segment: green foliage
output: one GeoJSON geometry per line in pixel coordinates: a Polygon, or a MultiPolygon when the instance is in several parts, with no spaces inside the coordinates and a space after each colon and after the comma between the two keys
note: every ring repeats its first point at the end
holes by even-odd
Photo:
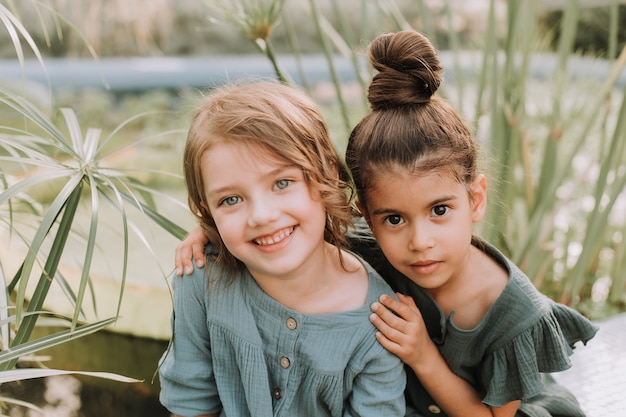
{"type": "MultiPolygon", "coordinates": [[[[573,77],[571,62],[580,58],[575,55],[574,46],[580,10],[574,1],[564,10],[560,28],[561,35],[554,58],[555,69],[545,82],[532,80],[527,69],[531,59],[537,59],[532,47],[538,41],[527,35],[538,18],[537,12],[520,11],[522,2],[509,2],[509,15],[517,24],[508,24],[507,41],[503,64],[493,58],[483,69],[498,81],[479,94],[490,92],[488,105],[491,128],[488,137],[490,155],[494,160],[496,200],[503,205],[491,210],[488,224],[483,233],[509,252],[542,290],[560,301],[578,308],[591,316],[603,315],[624,307],[624,285],[605,289],[606,282],[620,282],[622,273],[616,268],[624,250],[621,242],[625,224],[613,210],[624,188],[626,178],[623,170],[625,135],[624,128],[624,92],[617,88],[616,81],[626,62],[626,53],[622,52],[618,60],[605,62],[610,70],[603,76],[588,71],[586,79],[573,77]],[[541,99],[547,104],[537,114],[531,109],[541,99]],[[609,301],[596,295],[604,291],[612,293],[609,301]],[[531,89],[535,83],[542,84],[545,91],[531,89]]],[[[497,51],[485,49],[485,54],[495,55],[497,51]]]]}
{"type": "MultiPolygon", "coordinates": [[[[75,308],[73,317],[68,318],[70,329],[67,340],[80,335],[83,304],[90,287],[91,266],[99,234],[101,205],[110,205],[119,216],[119,226],[122,236],[121,249],[118,256],[122,257],[123,270],[121,280],[118,309],[122,299],[128,260],[128,237],[131,230],[139,231],[129,216],[129,210],[136,210],[178,238],[183,237],[187,232],[157,211],[152,195],[155,191],[146,187],[122,169],[109,165],[107,161],[127,149],[129,145],[113,150],[107,150],[107,145],[124,126],[120,126],[104,139],[99,129],[88,129],[84,137],[74,111],[61,108],[67,134],[58,129],[46,115],[19,96],[7,90],[0,89],[0,103],[22,116],[26,125],[23,129],[0,125],[0,157],[4,186],[0,195],[0,207],[6,208],[7,227],[15,228],[15,220],[22,215],[20,207],[29,207],[29,214],[41,218],[34,234],[30,236],[19,230],[14,237],[25,241],[28,251],[17,273],[6,286],[8,294],[15,294],[15,314],[10,321],[18,331],[12,341],[4,341],[4,346],[14,349],[28,341],[39,315],[25,313],[40,312],[52,281],[59,280],[64,285],[75,308]],[[81,217],[89,217],[80,282],[76,290],[72,290],[57,273],[58,265],[66,251],[68,238],[77,226],[76,213],[86,211],[81,217]],[[50,203],[36,206],[26,203],[38,199],[37,191],[42,188],[47,189],[54,198],[50,203]],[[41,274],[35,288],[29,295],[29,282],[35,273],[41,274]]],[[[5,362],[0,355],[0,368],[11,369],[17,358],[5,362]]],[[[137,139],[131,146],[139,146],[150,137],[137,139]]],[[[111,318],[100,322],[103,327],[112,323],[111,318]]],[[[162,136],[173,133],[168,131],[158,134],[162,136]]],[[[51,345],[39,344],[39,349],[51,345]]],[[[89,298],[98,298],[94,293],[89,298]]],[[[162,175],[173,175],[163,171],[162,175]]],[[[125,125],[134,121],[130,118],[125,125]]]]}
{"type": "MultiPolygon", "coordinates": [[[[575,35],[573,49],[580,53],[597,56],[614,57],[615,50],[621,50],[626,44],[626,6],[620,4],[616,1],[612,6],[592,7],[581,10],[578,23],[578,29],[575,35]]],[[[559,9],[547,13],[540,20],[540,25],[545,28],[551,34],[550,41],[552,46],[557,46],[561,35],[560,27],[565,13],[559,9]]]]}
{"type": "MultiPolygon", "coordinates": [[[[138,180],[134,170],[116,166],[111,161],[131,148],[144,146],[149,141],[181,133],[177,131],[161,130],[153,134],[139,137],[131,143],[116,143],[116,135],[149,115],[141,114],[130,118],[104,136],[100,128],[88,128],[84,133],[74,110],[67,108],[57,109],[63,120],[59,129],[55,120],[57,110],[41,109],[27,97],[27,90],[18,86],[0,86],[0,113],[4,119],[0,126],[0,233],[10,240],[11,256],[22,256],[18,248],[24,248],[23,257],[18,261],[19,267],[12,277],[5,277],[5,266],[0,262],[0,277],[4,283],[0,298],[0,327],[1,333],[0,380],[5,381],[46,375],[33,370],[26,376],[21,372],[11,371],[20,358],[92,333],[114,324],[118,318],[126,281],[129,252],[129,236],[136,233],[143,242],[150,242],[136,223],[138,217],[151,221],[177,238],[181,238],[187,233],[184,229],[159,212],[153,195],[159,191],[151,189],[138,180]],[[85,314],[87,304],[97,314],[97,297],[92,288],[92,265],[98,254],[103,225],[102,212],[106,206],[116,217],[121,241],[109,248],[121,262],[120,287],[115,316],[94,320],[85,314]],[[57,316],[67,329],[42,337],[32,339],[34,327],[51,314],[43,309],[52,285],[60,286],[74,310],[70,317],[57,316]],[[71,285],[60,271],[60,265],[70,257],[80,260],[80,277],[77,285],[71,285]],[[71,239],[79,241],[81,245],[70,245],[71,239]]],[[[0,21],[9,32],[19,61],[24,64],[23,41],[29,47],[41,65],[46,66],[33,40],[15,15],[0,3],[0,21]]],[[[92,375],[130,382],[135,380],[104,374],[92,375]]],[[[156,170],[157,175],[181,177],[171,173],[156,170]]]]}
{"type": "Polygon", "coordinates": [[[228,0],[215,0],[204,2],[210,7],[214,9],[225,19],[233,24],[250,40],[255,44],[262,53],[266,56],[273,66],[277,78],[282,82],[286,83],[290,82],[290,77],[280,67],[276,58],[273,46],[269,38],[282,12],[284,4],[284,0],[242,0],[237,2],[233,2],[228,0]]]}

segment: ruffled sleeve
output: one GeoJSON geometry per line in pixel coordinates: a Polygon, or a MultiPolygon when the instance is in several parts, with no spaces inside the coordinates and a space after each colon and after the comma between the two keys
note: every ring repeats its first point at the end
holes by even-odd
{"type": "Polygon", "coordinates": [[[541,373],[559,372],[571,367],[570,357],[577,342],[587,343],[597,332],[597,328],[589,320],[573,309],[555,302],[536,290],[528,278],[514,265],[507,260],[510,273],[510,283],[490,313],[491,321],[501,313],[502,320],[494,319],[501,326],[495,325],[495,337],[478,369],[479,377],[484,390],[483,403],[493,406],[501,406],[513,400],[526,400],[540,393],[544,388],[541,373]]]}
{"type": "Polygon", "coordinates": [[[585,343],[595,335],[597,329],[586,319],[575,311],[565,306],[550,302],[552,310],[543,315],[535,324],[513,338],[487,356],[480,370],[481,378],[486,391],[483,402],[492,406],[501,406],[513,400],[526,400],[540,393],[544,388],[541,373],[559,372],[567,369],[572,365],[569,357],[573,352],[574,344],[579,341],[585,343]]]}
{"type": "Polygon", "coordinates": [[[598,327],[594,325],[588,320],[582,316],[575,310],[562,304],[554,303],[553,307],[553,311],[557,319],[563,333],[566,339],[572,348],[574,348],[574,344],[580,341],[586,344],[589,340],[593,338],[598,330],[598,327]]]}

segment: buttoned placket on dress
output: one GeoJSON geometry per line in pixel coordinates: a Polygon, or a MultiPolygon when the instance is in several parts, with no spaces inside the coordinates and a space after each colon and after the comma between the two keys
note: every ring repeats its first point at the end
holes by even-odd
{"type": "Polygon", "coordinates": [[[290,316],[284,320],[284,324],[280,329],[280,339],[284,339],[289,340],[290,343],[284,344],[291,347],[289,351],[280,352],[278,359],[282,371],[279,378],[278,377],[279,382],[278,386],[274,387],[272,391],[272,395],[274,403],[274,409],[275,415],[280,415],[280,410],[286,401],[281,401],[284,397],[286,391],[289,387],[289,382],[293,363],[295,359],[296,345],[299,331],[298,326],[298,319],[290,316]]]}

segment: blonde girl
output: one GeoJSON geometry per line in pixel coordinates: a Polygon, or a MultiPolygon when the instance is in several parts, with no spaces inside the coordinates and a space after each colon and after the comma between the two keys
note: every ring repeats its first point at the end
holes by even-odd
{"type": "Polygon", "coordinates": [[[219,87],[204,100],[190,126],[184,153],[184,167],[189,207],[211,243],[201,257],[206,268],[195,267],[184,277],[173,276],[174,304],[172,318],[172,348],[164,354],[160,368],[161,402],[176,416],[230,416],[234,417],[309,416],[403,416],[405,411],[403,362],[380,345],[374,335],[376,330],[368,319],[369,305],[382,295],[394,292],[365,261],[344,249],[346,231],[352,218],[348,177],[329,138],[326,126],[312,100],[296,89],[275,83],[260,82],[219,87]]]}

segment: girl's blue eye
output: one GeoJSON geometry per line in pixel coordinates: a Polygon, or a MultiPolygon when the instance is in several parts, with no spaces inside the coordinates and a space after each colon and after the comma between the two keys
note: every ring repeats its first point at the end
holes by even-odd
{"type": "Polygon", "coordinates": [[[287,188],[291,182],[291,180],[285,179],[280,179],[282,180],[278,180],[275,184],[276,188],[280,190],[287,188]]]}
{"type": "Polygon", "coordinates": [[[450,208],[448,206],[444,205],[439,205],[432,208],[431,212],[433,216],[438,217],[445,216],[443,215],[447,214],[450,208]]]}
{"type": "Polygon", "coordinates": [[[387,216],[384,220],[384,222],[392,226],[397,226],[404,223],[404,219],[399,215],[389,215],[391,216],[387,216]]]}
{"type": "Polygon", "coordinates": [[[236,204],[241,200],[240,197],[236,196],[229,196],[222,200],[222,204],[226,205],[227,206],[232,206],[236,204]]]}

